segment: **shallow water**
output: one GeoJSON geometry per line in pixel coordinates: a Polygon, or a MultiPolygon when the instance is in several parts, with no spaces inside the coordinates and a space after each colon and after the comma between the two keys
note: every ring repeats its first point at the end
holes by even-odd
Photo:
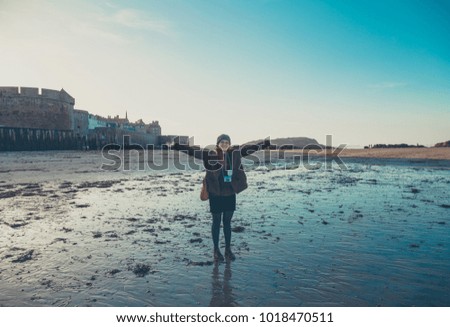
{"type": "Polygon", "coordinates": [[[450,232],[450,171],[445,163],[437,169],[407,161],[345,160],[349,170],[325,170],[248,168],[249,189],[238,195],[238,208],[232,222],[234,229],[232,244],[237,258],[234,262],[213,264],[208,204],[199,200],[200,183],[204,173],[197,171],[159,171],[99,172],[99,153],[46,152],[40,153],[9,153],[0,159],[0,306],[354,306],[450,306],[450,232]]]}

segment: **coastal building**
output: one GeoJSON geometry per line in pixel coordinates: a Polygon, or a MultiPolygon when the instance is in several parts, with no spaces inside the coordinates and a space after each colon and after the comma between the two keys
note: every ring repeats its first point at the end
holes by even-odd
{"type": "Polygon", "coordinates": [[[115,124],[111,124],[107,119],[98,115],[90,114],[88,116],[88,130],[94,130],[95,128],[104,127],[111,127],[115,128],[116,126],[115,124]]]}
{"type": "Polygon", "coordinates": [[[73,116],[73,129],[75,133],[75,135],[80,136],[85,136],[88,134],[89,126],[89,115],[88,111],[76,109],[74,109],[73,116]]]}
{"type": "Polygon", "coordinates": [[[115,126],[115,128],[119,128],[119,129],[131,131],[135,131],[134,127],[130,123],[127,116],[127,112],[125,118],[120,118],[119,115],[113,116],[115,117],[108,116],[106,120],[106,122],[110,124],[109,126],[115,126]]]}
{"type": "Polygon", "coordinates": [[[161,136],[161,128],[158,121],[151,121],[153,122],[147,125],[146,124],[146,129],[147,133],[157,136],[161,136]]]}
{"type": "Polygon", "coordinates": [[[147,132],[146,127],[147,129],[147,126],[142,119],[140,119],[133,124],[132,124],[134,128],[135,131],[141,133],[145,133],[147,132]]]}

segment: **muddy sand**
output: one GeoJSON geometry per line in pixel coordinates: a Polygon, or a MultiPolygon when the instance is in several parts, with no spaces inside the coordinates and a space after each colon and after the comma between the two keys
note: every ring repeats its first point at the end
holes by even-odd
{"type": "Polygon", "coordinates": [[[439,160],[439,165],[407,160],[344,160],[348,169],[307,169],[301,165],[288,165],[286,159],[266,166],[247,166],[249,189],[238,195],[238,208],[232,220],[233,234],[232,243],[237,259],[233,262],[213,264],[208,204],[199,200],[200,185],[204,172],[196,170],[179,171],[172,166],[164,171],[149,170],[107,171],[99,170],[103,160],[98,152],[61,152],[1,153],[0,161],[0,306],[449,306],[450,282],[450,173],[448,162],[439,160]]]}

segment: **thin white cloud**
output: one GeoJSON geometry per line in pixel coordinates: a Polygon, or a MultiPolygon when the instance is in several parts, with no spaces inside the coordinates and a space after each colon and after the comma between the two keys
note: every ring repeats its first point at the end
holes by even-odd
{"type": "Polygon", "coordinates": [[[97,3],[82,1],[75,3],[68,1],[55,2],[49,1],[36,2],[32,1],[17,2],[6,0],[5,4],[0,6],[0,28],[9,33],[0,33],[0,39],[4,45],[8,44],[17,48],[18,44],[33,46],[39,45],[39,48],[46,49],[55,48],[64,49],[65,43],[72,51],[83,52],[86,44],[92,52],[96,48],[104,48],[127,45],[134,43],[142,43],[143,33],[152,33],[167,36],[174,36],[172,25],[167,20],[154,15],[150,12],[144,12],[127,7],[127,3],[118,4],[109,2],[97,3]]]}
{"type": "Polygon", "coordinates": [[[104,29],[99,26],[85,22],[81,23],[78,22],[77,24],[72,24],[70,28],[71,32],[79,35],[83,37],[88,37],[97,40],[102,39],[107,42],[112,42],[117,44],[128,43],[129,39],[117,33],[112,32],[106,29],[104,29]]]}
{"type": "Polygon", "coordinates": [[[38,4],[33,2],[23,4],[18,2],[13,4],[11,3],[7,8],[0,11],[0,27],[9,31],[8,35],[4,34],[4,38],[8,38],[11,42],[16,43],[21,40],[25,43],[34,45],[40,48],[58,46],[70,44],[69,48],[80,47],[88,40],[102,40],[106,42],[117,43],[124,43],[129,39],[122,35],[105,24],[100,23],[96,18],[101,11],[97,6],[85,3],[78,3],[78,5],[64,3],[44,2],[38,4]],[[24,20],[28,23],[23,24],[24,20]]]}
{"type": "Polygon", "coordinates": [[[124,8],[122,9],[118,9],[113,12],[109,14],[104,13],[98,17],[99,21],[113,24],[118,27],[144,31],[150,32],[154,32],[166,35],[171,35],[171,27],[168,21],[160,19],[150,17],[137,10],[128,8],[124,8]]]}

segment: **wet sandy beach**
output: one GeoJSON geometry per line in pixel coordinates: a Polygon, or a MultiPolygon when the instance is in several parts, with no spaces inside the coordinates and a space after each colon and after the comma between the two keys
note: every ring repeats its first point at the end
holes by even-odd
{"type": "Polygon", "coordinates": [[[216,264],[212,263],[212,250],[208,204],[199,200],[200,185],[204,173],[196,170],[179,171],[172,167],[164,171],[136,171],[101,171],[102,158],[98,152],[61,152],[1,153],[0,161],[0,306],[396,306],[449,306],[450,282],[450,170],[449,161],[437,161],[433,164],[403,160],[391,161],[382,159],[346,160],[347,170],[308,169],[284,162],[264,167],[247,167],[250,188],[238,196],[238,208],[232,220],[233,234],[232,243],[237,259],[233,262],[216,264]]]}

